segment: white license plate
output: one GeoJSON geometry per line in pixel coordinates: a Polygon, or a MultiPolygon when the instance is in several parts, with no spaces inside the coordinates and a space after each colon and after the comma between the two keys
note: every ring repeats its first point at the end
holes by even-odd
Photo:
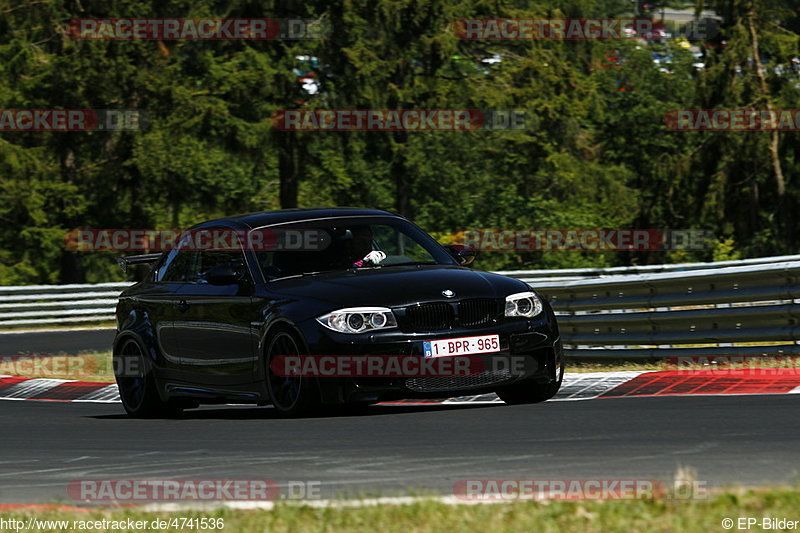
{"type": "Polygon", "coordinates": [[[436,357],[441,357],[496,352],[500,351],[499,335],[484,335],[477,336],[427,341],[423,341],[423,350],[425,358],[436,357]]]}

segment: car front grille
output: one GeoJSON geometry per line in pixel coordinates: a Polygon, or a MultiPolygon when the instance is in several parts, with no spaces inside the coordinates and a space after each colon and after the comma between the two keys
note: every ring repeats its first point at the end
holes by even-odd
{"type": "Polygon", "coordinates": [[[410,325],[414,330],[423,331],[433,331],[447,329],[451,328],[454,322],[454,312],[453,308],[449,303],[443,302],[435,302],[416,305],[406,308],[406,317],[410,325]]]}
{"type": "Polygon", "coordinates": [[[460,325],[466,327],[474,327],[487,325],[493,321],[499,314],[499,305],[497,300],[489,299],[468,299],[460,302],[458,306],[458,320],[460,325]]]}
{"type": "Polygon", "coordinates": [[[435,302],[412,305],[405,309],[405,324],[408,329],[414,331],[438,331],[460,327],[481,327],[491,324],[502,312],[501,301],[487,298],[481,299],[469,299],[458,302],[435,302]]]}
{"type": "Polygon", "coordinates": [[[410,390],[417,392],[440,392],[457,391],[481,388],[497,384],[501,384],[511,380],[515,377],[509,369],[499,369],[497,370],[489,370],[480,372],[473,375],[461,377],[445,376],[410,378],[405,380],[405,386],[410,390]]]}

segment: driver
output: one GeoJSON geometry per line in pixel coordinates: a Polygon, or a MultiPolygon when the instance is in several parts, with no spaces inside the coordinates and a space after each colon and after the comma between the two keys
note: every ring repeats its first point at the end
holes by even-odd
{"type": "Polygon", "coordinates": [[[373,250],[373,236],[370,226],[353,226],[350,230],[352,238],[349,242],[349,261],[355,268],[376,265],[386,258],[386,254],[378,250],[373,250]]]}

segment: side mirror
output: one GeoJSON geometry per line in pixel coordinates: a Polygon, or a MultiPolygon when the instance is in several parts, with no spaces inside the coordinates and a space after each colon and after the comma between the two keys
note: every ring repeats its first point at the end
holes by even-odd
{"type": "Polygon", "coordinates": [[[468,266],[474,261],[478,254],[478,251],[464,245],[447,245],[445,247],[448,251],[456,260],[461,266],[468,266]]]}
{"type": "Polygon", "coordinates": [[[203,279],[211,285],[218,285],[220,286],[227,285],[239,284],[243,277],[240,268],[242,266],[232,263],[223,263],[213,267],[203,274],[203,279]]]}

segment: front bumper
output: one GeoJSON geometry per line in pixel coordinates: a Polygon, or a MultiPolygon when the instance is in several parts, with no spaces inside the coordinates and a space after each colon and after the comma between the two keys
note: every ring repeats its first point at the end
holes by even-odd
{"type": "Polygon", "coordinates": [[[563,355],[557,329],[553,321],[544,317],[533,320],[510,320],[482,328],[452,329],[427,333],[415,333],[403,332],[396,329],[357,335],[339,334],[310,321],[299,326],[307,343],[307,353],[315,355],[397,355],[423,357],[423,341],[498,334],[500,343],[500,352],[468,356],[481,362],[482,371],[466,376],[383,377],[345,377],[317,379],[323,404],[354,402],[374,402],[408,398],[444,398],[456,395],[489,393],[526,379],[547,383],[555,380],[563,355]]]}

